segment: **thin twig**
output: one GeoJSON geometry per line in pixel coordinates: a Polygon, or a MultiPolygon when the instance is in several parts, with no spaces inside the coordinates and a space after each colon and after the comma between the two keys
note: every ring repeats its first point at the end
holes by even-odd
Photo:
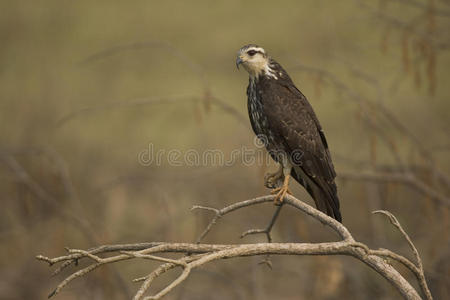
{"type": "Polygon", "coordinates": [[[382,214],[388,217],[390,221],[401,233],[408,243],[414,254],[419,272],[415,273],[425,297],[429,300],[431,300],[432,296],[427,284],[424,273],[423,265],[418,251],[414,244],[395,216],[391,213],[387,211],[383,210],[379,210],[372,213],[378,214],[382,214]]]}
{"type": "Polygon", "coordinates": [[[278,217],[282,207],[282,205],[278,205],[280,206],[277,206],[275,211],[269,223],[266,228],[262,229],[251,229],[246,231],[241,234],[240,238],[243,238],[248,235],[255,234],[259,234],[263,233],[267,236],[267,240],[270,244],[272,242],[271,231],[278,217]]]}

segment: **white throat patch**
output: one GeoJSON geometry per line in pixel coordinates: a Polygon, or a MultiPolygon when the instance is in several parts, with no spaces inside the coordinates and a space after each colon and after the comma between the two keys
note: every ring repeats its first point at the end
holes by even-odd
{"type": "Polygon", "coordinates": [[[264,58],[264,60],[257,61],[253,61],[252,63],[243,65],[248,72],[250,76],[251,77],[256,79],[260,76],[263,75],[274,78],[276,80],[279,78],[276,76],[276,72],[272,69],[268,60],[264,58]]]}

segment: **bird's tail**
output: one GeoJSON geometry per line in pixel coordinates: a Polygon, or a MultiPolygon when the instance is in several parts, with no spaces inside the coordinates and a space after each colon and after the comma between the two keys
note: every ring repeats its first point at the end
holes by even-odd
{"type": "Polygon", "coordinates": [[[337,191],[335,183],[330,183],[324,182],[320,184],[313,183],[309,185],[312,188],[306,188],[314,200],[317,208],[331,217],[342,223],[342,219],[340,211],[339,203],[339,199],[337,195],[337,191]]]}
{"type": "Polygon", "coordinates": [[[303,185],[313,199],[318,210],[322,211],[331,217],[342,223],[342,217],[340,211],[339,199],[337,193],[337,188],[334,182],[327,182],[326,180],[319,178],[313,178],[309,177],[307,181],[303,180],[296,172],[292,172],[293,177],[302,185],[303,185]]]}

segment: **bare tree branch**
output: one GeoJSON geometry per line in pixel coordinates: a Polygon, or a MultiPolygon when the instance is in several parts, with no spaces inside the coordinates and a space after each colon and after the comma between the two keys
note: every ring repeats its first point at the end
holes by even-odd
{"type": "Polygon", "coordinates": [[[191,271],[210,262],[226,258],[266,255],[342,255],[351,256],[363,262],[382,276],[396,288],[405,299],[422,299],[412,285],[392,266],[382,258],[388,257],[400,262],[413,272],[419,281],[421,289],[427,300],[431,298],[425,279],[423,268],[417,251],[411,241],[395,218],[386,212],[392,222],[402,233],[406,237],[416,256],[417,266],[406,258],[386,249],[371,250],[365,244],[355,241],[347,228],[332,218],[290,195],[284,199],[284,204],[296,208],[329,227],[337,233],[341,239],[341,241],[317,243],[267,243],[245,244],[203,244],[199,243],[210,231],[219,218],[237,210],[259,204],[273,202],[274,196],[268,195],[235,203],[221,209],[197,206],[193,208],[213,211],[215,215],[196,243],[167,243],[163,242],[117,245],[107,245],[87,250],[80,250],[68,249],[68,254],[60,257],[50,258],[40,255],[35,258],[51,265],[60,263],[66,267],[83,259],[91,261],[89,265],[65,278],[49,296],[55,295],[71,281],[88,273],[103,265],[125,260],[138,259],[144,259],[156,261],[163,263],[148,275],[134,280],[136,282],[142,282],[141,286],[135,294],[134,299],[160,299],[171,291],[189,277],[191,271]],[[152,296],[144,296],[154,280],[171,270],[178,267],[182,269],[180,275],[161,290],[152,296]],[[156,255],[158,253],[180,253],[185,255],[174,259],[156,255]],[[114,252],[113,256],[103,257],[99,255],[114,252]]]}

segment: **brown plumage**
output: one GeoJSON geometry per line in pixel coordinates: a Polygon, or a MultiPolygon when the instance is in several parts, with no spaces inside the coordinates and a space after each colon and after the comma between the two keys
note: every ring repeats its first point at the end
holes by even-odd
{"type": "Polygon", "coordinates": [[[248,45],[241,48],[238,53],[237,65],[243,65],[250,75],[247,91],[249,115],[252,127],[255,133],[265,144],[273,159],[280,163],[282,172],[270,175],[269,181],[284,180],[283,186],[277,189],[277,201],[281,202],[288,191],[287,187],[290,175],[304,187],[313,198],[318,209],[341,222],[342,220],[339,208],[339,202],[336,185],[334,181],[336,176],[325,136],[321,126],[310,104],[302,93],[296,87],[290,77],[282,67],[266,53],[264,49],[255,45],[248,45]]]}

